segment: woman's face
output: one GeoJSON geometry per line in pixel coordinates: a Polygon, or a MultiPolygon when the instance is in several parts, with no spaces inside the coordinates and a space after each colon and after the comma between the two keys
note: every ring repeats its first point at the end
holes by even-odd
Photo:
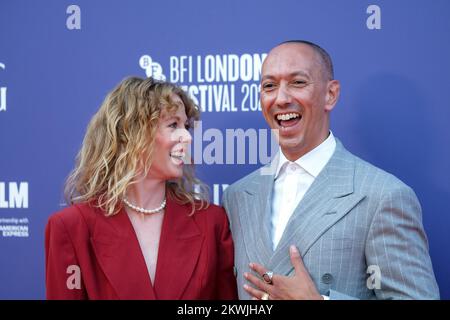
{"type": "Polygon", "coordinates": [[[149,173],[149,177],[164,181],[166,180],[183,177],[183,167],[189,144],[191,143],[192,138],[187,128],[187,117],[184,103],[178,95],[172,93],[171,97],[174,104],[178,106],[175,112],[169,113],[163,109],[159,122],[159,126],[155,138],[152,164],[149,173]]]}

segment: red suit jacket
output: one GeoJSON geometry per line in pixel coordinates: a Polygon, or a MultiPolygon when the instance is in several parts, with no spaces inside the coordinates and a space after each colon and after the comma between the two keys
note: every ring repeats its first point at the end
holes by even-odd
{"type": "Polygon", "coordinates": [[[193,216],[188,216],[190,209],[188,205],[180,205],[168,199],[161,232],[155,279],[152,285],[135,232],[126,212],[122,209],[116,216],[106,217],[101,209],[93,208],[86,203],[74,205],[52,215],[47,223],[45,244],[46,252],[46,279],[47,299],[225,299],[237,299],[236,281],[233,271],[233,244],[226,214],[221,207],[211,205],[208,209],[196,211],[193,216]],[[81,288],[73,288],[75,269],[69,266],[77,266],[81,272],[81,288]]]}

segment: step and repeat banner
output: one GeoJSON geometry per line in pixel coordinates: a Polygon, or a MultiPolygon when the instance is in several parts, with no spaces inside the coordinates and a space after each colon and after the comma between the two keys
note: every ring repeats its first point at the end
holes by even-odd
{"type": "Polygon", "coordinates": [[[331,129],[346,147],[362,158],[394,174],[414,189],[422,205],[424,226],[429,238],[430,252],[442,298],[450,298],[450,182],[450,79],[450,0],[372,0],[252,0],[130,1],[0,0],[0,299],[45,299],[44,231],[48,216],[64,207],[63,186],[82,141],[88,122],[110,90],[126,76],[154,77],[175,82],[188,91],[202,110],[202,121],[192,144],[198,174],[210,187],[211,201],[218,204],[226,187],[268,161],[274,150],[270,147],[267,126],[262,116],[259,98],[260,68],[269,50],[278,43],[291,39],[310,40],[324,47],[333,58],[336,78],[341,81],[341,97],[331,116],[331,129]]]}

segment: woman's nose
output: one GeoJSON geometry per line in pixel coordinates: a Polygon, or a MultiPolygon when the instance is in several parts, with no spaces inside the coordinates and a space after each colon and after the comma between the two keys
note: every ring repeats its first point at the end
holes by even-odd
{"type": "Polygon", "coordinates": [[[192,139],[192,137],[189,131],[185,129],[177,129],[174,133],[173,137],[173,141],[176,141],[180,143],[187,143],[187,144],[191,143],[192,139]]]}

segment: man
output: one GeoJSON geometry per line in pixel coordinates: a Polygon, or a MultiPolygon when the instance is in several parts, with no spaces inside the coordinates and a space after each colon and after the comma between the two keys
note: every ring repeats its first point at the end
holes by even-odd
{"type": "Polygon", "coordinates": [[[278,132],[280,151],[270,164],[250,174],[229,187],[224,194],[223,203],[229,216],[235,245],[235,261],[240,299],[439,299],[439,292],[428,251],[428,245],[421,219],[421,208],[413,190],[393,176],[352,155],[329,130],[329,117],[339,97],[340,83],[334,79],[331,59],[325,50],[315,44],[305,41],[289,41],[281,44],[270,51],[262,66],[261,91],[262,112],[269,126],[278,132]]]}

